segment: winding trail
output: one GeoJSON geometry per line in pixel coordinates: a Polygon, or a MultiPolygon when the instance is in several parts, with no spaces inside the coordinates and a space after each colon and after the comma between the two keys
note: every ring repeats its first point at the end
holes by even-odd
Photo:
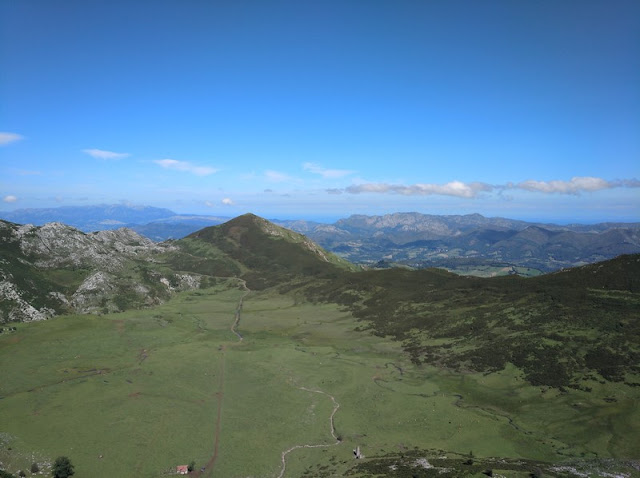
{"type": "Polygon", "coordinates": [[[298,389],[309,392],[322,394],[327,396],[332,400],[334,407],[329,419],[330,423],[330,430],[332,437],[336,440],[335,443],[329,444],[320,444],[312,445],[310,444],[296,445],[282,452],[281,457],[282,467],[278,478],[282,478],[284,476],[286,469],[286,456],[291,452],[297,449],[304,448],[325,448],[335,446],[341,443],[335,432],[334,420],[334,416],[340,406],[335,397],[321,390],[315,390],[304,387],[298,387],[298,389]]]}

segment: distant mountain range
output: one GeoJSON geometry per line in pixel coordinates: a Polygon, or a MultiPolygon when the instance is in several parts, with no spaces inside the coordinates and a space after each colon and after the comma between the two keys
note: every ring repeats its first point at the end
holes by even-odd
{"type": "Polygon", "coordinates": [[[640,223],[603,223],[591,225],[559,225],[527,222],[502,218],[486,218],[478,214],[443,216],[426,215],[417,213],[396,213],[383,216],[352,216],[330,225],[309,223],[303,224],[299,221],[279,222],[284,226],[301,231],[322,246],[353,262],[381,266],[397,264],[419,267],[441,267],[460,272],[471,267],[492,266],[497,270],[514,267],[528,268],[536,272],[546,272],[608,259],[624,254],[640,252],[640,223]]]}
{"type": "Polygon", "coordinates": [[[0,212],[0,218],[19,224],[32,224],[38,226],[51,222],[60,222],[86,232],[119,228],[129,224],[143,224],[177,215],[171,210],[145,206],[119,205],[93,205],[91,206],[67,206],[55,208],[41,208],[19,209],[12,212],[0,212]]]}
{"type": "Polygon", "coordinates": [[[144,206],[118,204],[116,205],[69,206],[54,208],[40,208],[20,209],[10,212],[0,212],[0,219],[20,224],[31,224],[39,226],[52,222],[60,222],[86,232],[116,229],[126,227],[135,231],[157,242],[169,239],[179,239],[204,227],[219,224],[230,219],[230,217],[201,215],[180,215],[168,209],[144,206]]]}
{"type": "MultiPolygon", "coordinates": [[[[380,268],[399,265],[417,268],[440,267],[460,273],[486,276],[508,274],[532,275],[613,258],[619,255],[640,252],[640,223],[610,223],[561,225],[529,222],[504,218],[488,218],[479,214],[459,215],[428,215],[413,212],[388,214],[381,216],[354,215],[331,224],[300,220],[273,220],[275,224],[303,234],[324,248],[352,262],[380,268]]],[[[50,222],[61,222],[87,232],[127,227],[156,242],[185,237],[203,228],[229,221],[229,216],[180,215],[170,210],[144,206],[114,205],[26,209],[0,213],[0,218],[16,223],[40,225],[50,222]]]]}

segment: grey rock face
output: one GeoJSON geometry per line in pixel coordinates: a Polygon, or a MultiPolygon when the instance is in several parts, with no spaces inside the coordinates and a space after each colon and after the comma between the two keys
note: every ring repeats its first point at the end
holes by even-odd
{"type": "Polygon", "coordinates": [[[87,234],[61,223],[50,223],[42,226],[20,225],[0,221],[0,322],[44,320],[63,312],[88,313],[118,312],[127,308],[156,305],[170,297],[173,292],[198,288],[200,284],[200,277],[194,274],[174,274],[172,270],[162,270],[159,257],[176,249],[175,245],[167,243],[156,243],[126,228],[91,233],[87,234]],[[162,281],[162,277],[170,277],[172,286],[167,288],[162,281]]]}

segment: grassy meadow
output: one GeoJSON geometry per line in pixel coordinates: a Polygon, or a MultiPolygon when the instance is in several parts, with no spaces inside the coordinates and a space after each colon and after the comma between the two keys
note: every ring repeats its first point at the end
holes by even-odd
{"type": "MultiPolygon", "coordinates": [[[[363,324],[338,305],[315,304],[271,291],[247,293],[235,279],[209,289],[186,292],[157,308],[98,316],[64,316],[40,323],[16,324],[16,331],[0,334],[0,462],[8,472],[27,471],[35,460],[43,471],[59,455],[67,455],[76,466],[76,478],[124,476],[159,477],[175,471],[175,466],[195,461],[196,469],[208,466],[200,476],[232,477],[371,476],[360,464],[375,463],[378,458],[403,456],[474,457],[476,461],[493,457],[553,464],[579,459],[640,457],[640,445],[632,437],[640,436],[640,390],[620,384],[594,384],[592,393],[530,386],[514,366],[493,374],[455,373],[411,361],[399,342],[353,329],[363,324]],[[238,328],[242,341],[231,330],[238,304],[244,296],[238,328]],[[359,446],[366,459],[354,460],[352,450],[359,446]],[[316,446],[295,448],[286,454],[286,468],[283,474],[283,452],[303,444],[316,446]]],[[[526,476],[533,464],[521,461],[521,470],[504,476],[526,476]]],[[[483,476],[473,467],[467,472],[483,476]]],[[[394,471],[381,461],[392,477],[394,471]]]]}

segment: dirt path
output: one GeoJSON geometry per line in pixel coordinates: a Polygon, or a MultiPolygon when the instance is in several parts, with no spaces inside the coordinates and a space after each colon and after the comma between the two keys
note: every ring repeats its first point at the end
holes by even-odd
{"type": "MultiPolygon", "coordinates": [[[[218,401],[214,437],[214,444],[212,456],[206,464],[203,471],[197,470],[192,471],[188,476],[197,477],[208,477],[212,476],[215,465],[218,455],[221,431],[221,425],[223,401],[224,397],[224,384],[225,362],[226,345],[220,345],[221,356],[218,389],[215,395],[218,401]]],[[[331,399],[334,405],[333,409],[329,417],[330,432],[335,442],[331,444],[308,444],[296,445],[282,452],[281,457],[282,467],[278,478],[282,478],[286,470],[286,458],[288,454],[297,449],[304,448],[325,448],[338,445],[340,442],[337,437],[334,422],[334,417],[340,406],[333,396],[321,390],[316,390],[303,387],[298,387],[298,389],[312,393],[316,393],[325,395],[331,399]]],[[[237,279],[241,284],[243,288],[246,292],[241,297],[236,308],[233,322],[230,328],[231,332],[239,339],[235,344],[242,342],[243,338],[241,334],[237,331],[241,318],[244,300],[251,291],[246,285],[245,281],[241,279],[237,279]]]]}
{"type": "MultiPolygon", "coordinates": [[[[217,399],[217,409],[214,436],[214,444],[212,456],[206,464],[203,471],[197,470],[192,471],[189,475],[193,477],[208,476],[212,476],[213,470],[218,456],[221,430],[222,411],[224,395],[224,384],[226,348],[225,344],[220,346],[221,357],[219,369],[218,391],[214,395],[217,399]]],[[[237,279],[241,284],[245,292],[241,297],[236,308],[233,322],[230,328],[231,332],[235,334],[239,340],[236,343],[242,342],[243,338],[236,330],[239,324],[241,317],[241,313],[244,299],[251,291],[246,285],[245,281],[241,279],[237,279]]]]}
{"type": "Polygon", "coordinates": [[[309,392],[322,394],[327,396],[332,400],[334,407],[329,419],[330,423],[330,430],[332,437],[336,440],[335,443],[329,444],[320,444],[312,445],[310,444],[296,445],[282,452],[281,457],[282,467],[278,478],[282,478],[284,476],[286,469],[286,456],[291,452],[297,449],[304,448],[325,448],[335,446],[341,443],[335,432],[334,420],[334,416],[340,406],[333,396],[321,390],[315,390],[304,387],[297,387],[301,390],[307,391],[309,392]]]}
{"type": "MultiPolygon", "coordinates": [[[[220,368],[218,392],[214,393],[218,401],[216,420],[214,435],[214,444],[213,453],[211,457],[204,467],[204,471],[202,476],[210,476],[212,472],[218,456],[220,436],[221,427],[222,409],[224,394],[224,382],[225,360],[225,349],[223,345],[221,349],[222,353],[220,368]]],[[[198,470],[195,470],[189,474],[191,476],[200,477],[202,473],[198,470]]]]}
{"type": "Polygon", "coordinates": [[[234,320],[230,328],[231,332],[235,334],[241,342],[244,338],[236,331],[240,321],[244,298],[252,291],[246,286],[246,281],[239,279],[237,280],[241,283],[246,292],[240,299],[238,304],[236,308],[234,320]]]}

